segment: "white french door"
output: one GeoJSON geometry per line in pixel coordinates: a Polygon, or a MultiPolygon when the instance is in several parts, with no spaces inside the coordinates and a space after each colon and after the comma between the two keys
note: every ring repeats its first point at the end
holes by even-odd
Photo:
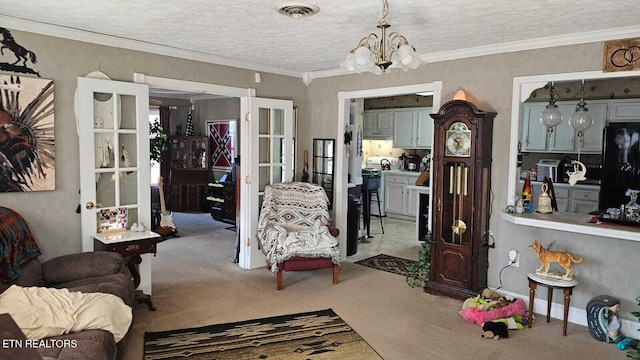
{"type": "Polygon", "coordinates": [[[245,97],[242,102],[241,113],[248,115],[241,122],[241,176],[240,224],[239,228],[241,241],[239,263],[240,267],[248,269],[265,266],[264,256],[258,246],[256,234],[257,225],[263,194],[267,184],[292,181],[293,171],[293,142],[294,132],[293,105],[292,101],[250,97],[245,97]]]}
{"type": "Polygon", "coordinates": [[[126,209],[129,224],[143,222],[148,228],[151,224],[150,203],[150,159],[149,152],[148,89],[147,85],[83,77],[77,77],[77,96],[79,137],[80,178],[81,190],[80,194],[81,214],[82,252],[93,251],[93,235],[97,232],[102,211],[126,209]]]}

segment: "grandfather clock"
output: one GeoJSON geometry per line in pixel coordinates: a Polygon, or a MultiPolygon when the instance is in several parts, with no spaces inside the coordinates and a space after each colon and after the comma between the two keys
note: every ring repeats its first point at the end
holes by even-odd
{"type": "Polygon", "coordinates": [[[463,300],[477,294],[487,283],[489,236],[491,162],[493,120],[496,114],[478,110],[474,104],[463,100],[453,100],[444,104],[436,114],[431,114],[434,121],[433,164],[432,168],[433,186],[432,193],[434,210],[431,251],[431,268],[430,281],[425,284],[425,292],[444,295],[463,300]]]}

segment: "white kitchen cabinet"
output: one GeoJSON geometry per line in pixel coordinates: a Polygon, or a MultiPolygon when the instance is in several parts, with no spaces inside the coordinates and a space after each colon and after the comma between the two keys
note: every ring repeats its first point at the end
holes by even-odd
{"type": "Polygon", "coordinates": [[[611,100],[611,106],[609,116],[609,120],[612,122],[640,121],[640,99],[621,99],[619,100],[611,100]]]}
{"type": "MultiPolygon", "coordinates": [[[[568,212],[582,214],[587,214],[590,212],[598,210],[599,204],[599,195],[600,187],[592,185],[582,185],[579,183],[573,186],[566,183],[553,183],[556,196],[556,200],[558,207],[558,211],[563,212],[568,212]]],[[[535,180],[532,184],[532,203],[537,206],[539,197],[541,193],[541,189],[542,183],[535,180]]],[[[523,185],[523,181],[519,181],[521,189],[523,185]]]]}
{"type": "MultiPolygon", "coordinates": [[[[577,102],[570,101],[566,102],[557,102],[558,108],[563,114],[564,117],[562,123],[555,127],[550,137],[548,136],[546,127],[539,120],[542,112],[546,107],[547,103],[528,103],[524,104],[523,131],[521,141],[522,147],[522,151],[533,152],[577,153],[579,147],[577,134],[569,125],[570,116],[575,112],[577,102]]],[[[602,135],[606,122],[609,106],[609,101],[595,101],[587,102],[587,107],[592,116],[594,121],[592,126],[584,133],[583,143],[580,149],[580,153],[596,153],[598,154],[602,152],[602,135]]]]}
{"type": "Polygon", "coordinates": [[[368,110],[364,111],[363,120],[363,139],[386,140],[391,139],[393,134],[393,111],[385,109],[386,110],[368,110]]]}
{"type": "Polygon", "coordinates": [[[406,187],[409,185],[414,185],[419,175],[417,172],[385,172],[385,189],[384,193],[385,198],[386,214],[389,217],[408,220],[415,221],[416,211],[418,198],[418,194],[417,190],[411,190],[406,187]]]}
{"type": "Polygon", "coordinates": [[[396,183],[385,183],[385,194],[386,198],[385,200],[387,216],[390,216],[391,213],[400,214],[405,214],[405,190],[406,184],[396,183]]]}
{"type": "Polygon", "coordinates": [[[415,148],[416,139],[417,135],[416,126],[417,112],[412,109],[407,109],[405,110],[395,110],[393,113],[394,122],[393,123],[393,147],[406,149],[415,148]]]}
{"type": "Polygon", "coordinates": [[[571,212],[575,213],[588,214],[589,212],[598,210],[599,193],[599,189],[572,188],[570,189],[571,197],[571,212]]]}
{"type": "Polygon", "coordinates": [[[433,128],[433,119],[429,116],[432,111],[431,106],[426,108],[413,108],[393,109],[393,116],[394,120],[393,125],[393,147],[407,149],[426,149],[431,148],[433,128]]]}
{"type": "MultiPolygon", "coordinates": [[[[405,188],[406,196],[405,213],[415,219],[417,213],[419,198],[419,193],[417,189],[412,189],[410,187],[405,188]]],[[[415,182],[407,185],[415,185],[415,182]]]]}
{"type": "Polygon", "coordinates": [[[418,109],[417,114],[417,130],[418,136],[416,142],[416,148],[424,149],[423,148],[431,149],[432,145],[433,131],[433,118],[430,116],[433,111],[433,107],[428,107],[426,108],[418,109]]]}

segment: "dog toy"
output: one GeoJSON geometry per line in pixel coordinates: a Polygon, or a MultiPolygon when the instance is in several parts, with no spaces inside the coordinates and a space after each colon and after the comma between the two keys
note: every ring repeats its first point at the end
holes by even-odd
{"type": "Polygon", "coordinates": [[[483,326],[483,332],[482,337],[489,339],[497,340],[501,338],[507,338],[509,337],[508,333],[508,329],[506,324],[502,322],[498,322],[488,321],[483,326]]]}

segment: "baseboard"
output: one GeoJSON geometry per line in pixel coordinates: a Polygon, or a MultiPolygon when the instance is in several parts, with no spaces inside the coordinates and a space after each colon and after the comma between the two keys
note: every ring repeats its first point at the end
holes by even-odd
{"type": "MultiPolygon", "coordinates": [[[[621,333],[625,336],[640,340],[640,322],[623,319],[620,319],[621,323],[621,333]]],[[[580,325],[587,326],[587,314],[586,309],[582,309],[570,306],[568,318],[568,322],[580,325]]],[[[544,321],[547,308],[547,300],[536,298],[534,301],[534,313],[538,314],[538,321],[544,321]]],[[[553,302],[552,305],[550,315],[552,318],[562,320],[564,315],[563,305],[553,302]]],[[[528,310],[529,295],[524,295],[506,291],[499,290],[499,293],[508,297],[518,298],[524,300],[528,310]]]]}

